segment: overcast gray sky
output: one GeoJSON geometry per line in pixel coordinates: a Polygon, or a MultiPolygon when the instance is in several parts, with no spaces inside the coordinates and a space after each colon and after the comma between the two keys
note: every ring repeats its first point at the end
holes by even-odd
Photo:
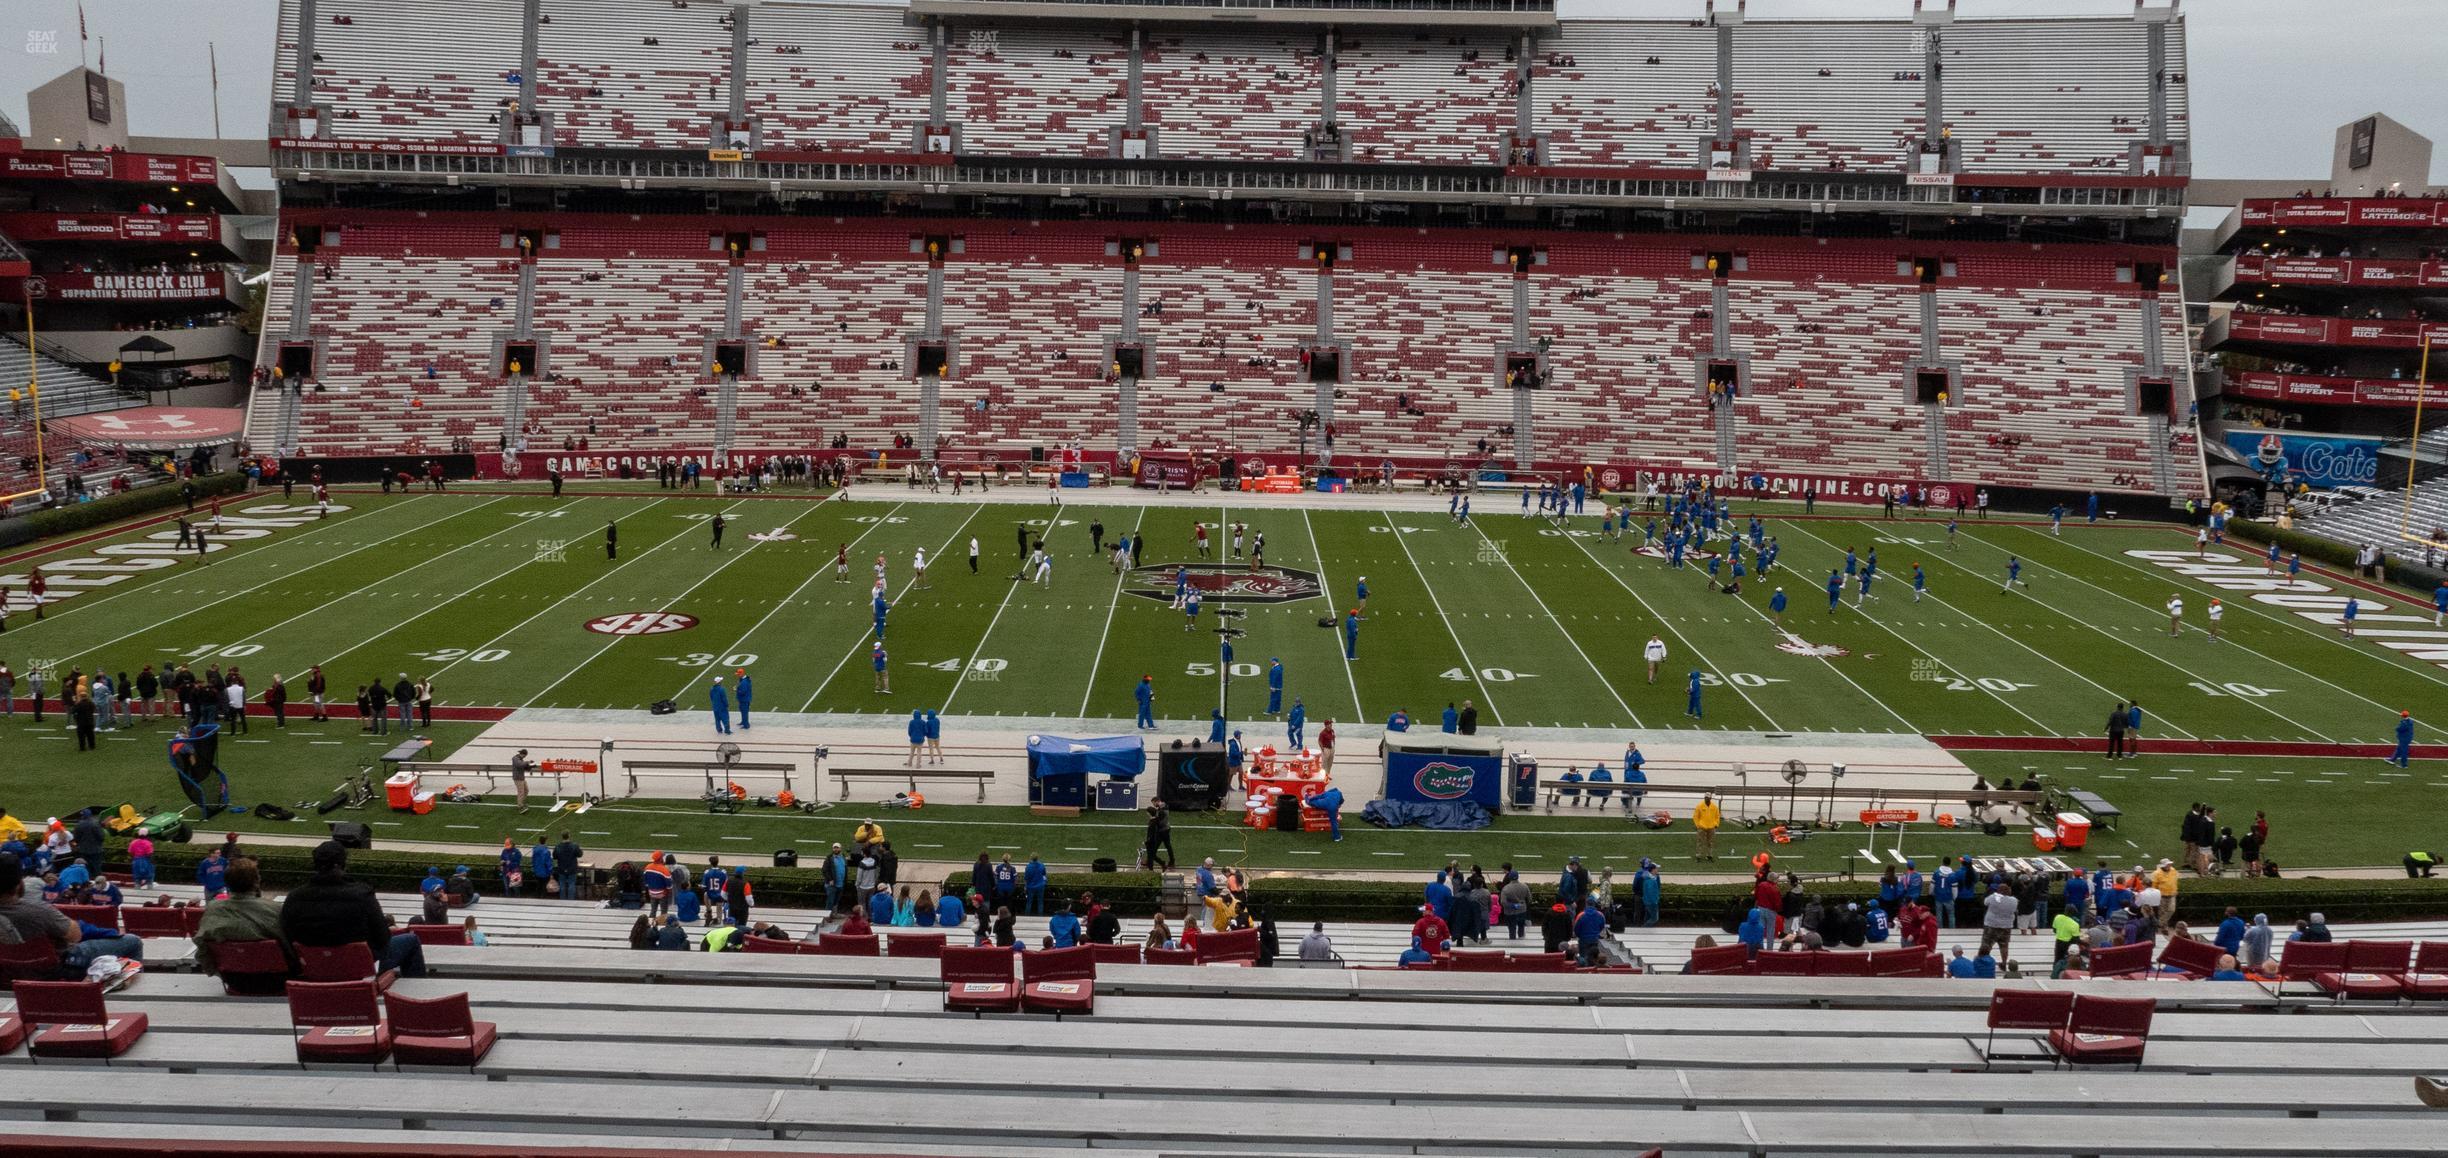
{"type": "MultiPolygon", "coordinates": [[[[2324,177],[2335,126],[2379,110],[2448,147],[2448,82],[2438,70],[2448,45],[2448,0],[2206,0],[2187,4],[2196,174],[2205,177],[2324,177]]],[[[214,132],[205,44],[218,45],[222,131],[229,136],[261,137],[269,104],[276,0],[83,0],[96,63],[107,38],[109,72],[125,84],[136,135],[207,136],[214,132]]],[[[0,110],[23,123],[25,92],[77,63],[78,0],[0,0],[0,110]],[[56,53],[38,53],[48,34],[56,53]]],[[[1902,17],[1911,11],[1911,0],[1753,0],[1752,17],[1902,17]]],[[[2131,0],[1962,0],[1960,11],[1971,17],[2131,12],[2131,0]]],[[[1702,0],[1561,0],[1565,17],[1688,18],[1700,14],[1702,0]]]]}

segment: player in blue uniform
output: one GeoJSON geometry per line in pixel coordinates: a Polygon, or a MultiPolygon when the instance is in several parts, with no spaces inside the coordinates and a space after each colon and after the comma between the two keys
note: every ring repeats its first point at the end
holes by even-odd
{"type": "Polygon", "coordinates": [[[1871,596],[1870,592],[1875,576],[1875,569],[1866,569],[1859,575],[1859,586],[1856,607],[1862,607],[1871,596]]]}
{"type": "Polygon", "coordinates": [[[1702,680],[1700,671],[1694,669],[1688,674],[1687,715],[1692,718],[1699,719],[1703,718],[1702,703],[1702,680]]]}
{"type": "Polygon", "coordinates": [[[2410,753],[2414,732],[2414,724],[2408,711],[2401,711],[2401,715],[2395,729],[2395,748],[2389,762],[2402,769],[2407,767],[2410,761],[2410,753]]]}
{"type": "Polygon", "coordinates": [[[882,593],[877,593],[872,600],[873,626],[873,635],[879,641],[885,638],[888,613],[890,609],[890,604],[882,593]]]}
{"type": "Polygon", "coordinates": [[[1267,679],[1269,692],[1266,712],[1269,716],[1280,714],[1284,679],[1284,671],[1280,659],[1271,657],[1267,679]]]}
{"type": "Polygon", "coordinates": [[[1136,726],[1140,728],[1151,729],[1155,727],[1152,711],[1153,695],[1152,676],[1144,675],[1133,690],[1137,708],[1136,726]]]}
{"type": "Polygon", "coordinates": [[[1775,626],[1782,627],[1782,617],[1788,605],[1788,601],[1783,588],[1779,587],[1774,590],[1768,606],[1773,614],[1775,626]]]}
{"type": "Polygon", "coordinates": [[[2359,600],[2355,596],[2349,595],[2343,608],[2341,628],[2343,634],[2352,639],[2355,633],[2355,624],[2360,612],[2359,600]]]}
{"type": "Polygon", "coordinates": [[[2007,593],[2012,587],[2020,585],[2028,588],[2028,583],[2021,580],[2020,575],[2021,565],[2018,557],[2010,555],[2008,563],[2005,581],[2001,588],[2001,593],[2007,593]]]}
{"type": "Polygon", "coordinates": [[[1186,619],[1185,626],[1185,633],[1195,630],[1202,602],[1200,593],[1193,588],[1188,594],[1184,607],[1186,619]]]}
{"type": "Polygon", "coordinates": [[[1958,534],[1958,522],[1951,517],[1946,526],[1947,544],[1950,551],[1959,549],[1958,534]]]}
{"type": "Polygon", "coordinates": [[[1926,590],[1926,576],[1921,566],[1916,561],[1912,566],[1911,582],[1914,603],[1920,602],[1926,590]]]}
{"type": "Polygon", "coordinates": [[[1843,586],[1843,578],[1838,571],[1832,569],[1825,585],[1828,599],[1828,610],[1831,615],[1839,608],[1843,586]]]}
{"type": "Polygon", "coordinates": [[[1357,609],[1353,609],[1346,615],[1344,623],[1344,636],[1346,659],[1355,661],[1360,620],[1357,609]]]}

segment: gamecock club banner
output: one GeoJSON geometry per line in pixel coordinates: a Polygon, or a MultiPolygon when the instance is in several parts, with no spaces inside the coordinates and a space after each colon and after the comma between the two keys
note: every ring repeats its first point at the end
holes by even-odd
{"type": "Polygon", "coordinates": [[[0,214],[0,231],[18,240],[43,241],[217,241],[217,215],[66,214],[33,212],[0,214]]]}
{"type": "Polygon", "coordinates": [[[75,301],[168,301],[224,299],[229,295],[229,279],[225,273],[217,271],[165,274],[48,274],[25,278],[0,280],[0,295],[12,300],[25,296],[38,300],[75,301]]]}

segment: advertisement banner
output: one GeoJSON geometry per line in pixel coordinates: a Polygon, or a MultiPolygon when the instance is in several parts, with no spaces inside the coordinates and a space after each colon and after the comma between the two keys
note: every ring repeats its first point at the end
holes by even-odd
{"type": "Polygon", "coordinates": [[[228,276],[220,271],[161,274],[52,274],[9,280],[0,286],[0,294],[12,299],[28,296],[36,300],[75,301],[173,301],[226,299],[229,293],[228,276]]]}
{"type": "Polygon", "coordinates": [[[2224,383],[2223,394],[2270,401],[2334,405],[2413,407],[2421,397],[2427,406],[2437,406],[2448,400],[2448,392],[2438,383],[2426,387],[2415,381],[2291,375],[2263,372],[2244,372],[2228,375],[2224,383]]]}
{"type": "Polygon", "coordinates": [[[436,155],[481,156],[501,155],[505,148],[498,144],[437,141],[345,141],[326,139],[277,138],[272,143],[276,149],[318,152],[357,152],[436,155]]]}
{"type": "Polygon", "coordinates": [[[199,156],[131,153],[107,153],[49,150],[33,150],[0,156],[0,177],[35,180],[121,181],[150,184],[215,183],[218,179],[218,166],[214,158],[199,156]]]}
{"type": "Polygon", "coordinates": [[[2229,315],[2229,338],[2238,340],[2304,344],[2407,348],[2419,347],[2427,335],[2434,345],[2448,345],[2448,323],[2426,323],[2409,320],[2357,319],[2237,313],[2229,315]]]}
{"type": "Polygon", "coordinates": [[[58,214],[36,212],[0,213],[0,232],[20,240],[210,241],[217,238],[217,217],[213,215],[58,214]]]}
{"type": "Polygon", "coordinates": [[[2382,439],[2355,436],[2245,429],[2226,432],[2226,443],[2275,483],[2305,482],[2321,488],[2375,483],[2382,439]]]}
{"type": "Polygon", "coordinates": [[[1502,759],[1500,754],[1395,751],[1387,754],[1384,796],[1388,799],[1417,803],[1450,803],[1464,800],[1475,802],[1492,812],[1500,810],[1503,786],[1502,759]]]}
{"type": "Polygon", "coordinates": [[[2448,223],[2448,200],[2413,198],[2318,198],[2245,201],[2241,207],[2241,222],[2248,226],[2297,227],[2340,226],[2350,225],[2387,228],[2426,228],[2448,223]]]}

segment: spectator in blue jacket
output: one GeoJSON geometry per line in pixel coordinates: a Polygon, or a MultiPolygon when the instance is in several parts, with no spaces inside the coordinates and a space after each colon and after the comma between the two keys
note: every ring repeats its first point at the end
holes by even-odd
{"type": "Polygon", "coordinates": [[[1447,870],[1439,869],[1432,881],[1425,888],[1425,902],[1438,918],[1450,923],[1453,892],[1447,881],[1447,870]]]}
{"type": "Polygon", "coordinates": [[[1023,872],[1023,885],[1026,897],[1026,913],[1042,915],[1045,911],[1045,897],[1048,880],[1048,870],[1037,854],[1033,852],[1023,872]]]}
{"type": "Polygon", "coordinates": [[[1973,979],[1975,975],[1974,963],[1965,955],[1964,947],[1956,946],[1952,951],[1952,955],[1946,966],[1948,977],[1956,979],[1973,979]]]}
{"type": "Polygon", "coordinates": [[[1448,734],[1453,734],[1458,732],[1459,715],[1454,704],[1450,701],[1441,716],[1441,732],[1448,734]]]}
{"type": "Polygon", "coordinates": [[[1776,920],[1775,915],[1754,905],[1737,931],[1738,939],[1754,958],[1765,947],[1776,920]]]}
{"type": "Polygon", "coordinates": [[[936,922],[939,927],[948,928],[958,928],[962,926],[966,915],[963,901],[956,890],[947,889],[936,904],[936,922]]]}
{"type": "Polygon", "coordinates": [[[887,927],[893,925],[895,908],[893,896],[890,890],[879,888],[870,895],[867,903],[870,925],[877,927],[887,927]]]}
{"type": "Polygon", "coordinates": [[[2239,954],[2248,927],[2235,907],[2231,906],[2225,910],[2225,915],[2214,937],[2214,943],[2226,954],[2239,954]]]}
{"type": "Polygon", "coordinates": [[[1433,956],[1423,947],[1419,938],[1415,937],[1411,941],[1410,947],[1402,953],[1398,959],[1398,964],[1406,967],[1431,965],[1434,960],[1433,956]]]}
{"type": "Polygon", "coordinates": [[[1578,949],[1579,964],[1584,967],[1593,967],[1599,963],[1599,941],[1606,928],[1606,918],[1596,903],[1585,903],[1575,919],[1574,931],[1578,949]]]}
{"type": "Polygon", "coordinates": [[[1048,929],[1054,948],[1068,948],[1077,945],[1081,927],[1081,923],[1072,906],[1067,906],[1052,916],[1048,929]]]}
{"type": "Polygon", "coordinates": [[[1995,979],[1998,971],[1998,964],[1995,958],[1984,951],[1972,960],[1973,974],[1976,979],[1995,979]]]}
{"type": "MultiPolygon", "coordinates": [[[[1624,763],[1625,769],[1623,780],[1626,784],[1643,785],[1648,782],[1644,769],[1645,759],[1635,743],[1627,746],[1624,763]]],[[[1645,790],[1635,788],[1626,790],[1624,798],[1626,811],[1635,811],[1640,808],[1645,797],[1645,790]]]]}
{"type": "MultiPolygon", "coordinates": [[[[1614,777],[1604,764],[1600,763],[1587,775],[1587,782],[1593,785],[1603,783],[1611,785],[1614,781],[1614,777]]],[[[1611,789],[1593,787],[1588,790],[1588,796],[1602,809],[1612,795],[1611,789]]]]}
{"type": "Polygon", "coordinates": [[[2090,879],[2079,872],[2069,875],[2062,886],[2063,910],[2080,922],[2088,923],[2088,903],[2090,892],[2090,879]]]}
{"type": "Polygon", "coordinates": [[[1888,938],[1890,929],[1890,917],[1883,907],[1873,905],[1865,915],[1865,939],[1872,944],[1884,943],[1888,938]]]}
{"type": "Polygon", "coordinates": [[[1009,854],[1005,853],[994,867],[994,903],[999,907],[1005,907],[1019,902],[1022,893],[1019,868],[1012,864],[1009,854]]]}
{"type": "Polygon", "coordinates": [[[1660,916],[1662,885],[1661,873],[1658,864],[1644,856],[1636,882],[1637,894],[1641,908],[1639,922],[1643,927],[1653,927],[1658,923],[1660,916]]]}
{"type": "Polygon", "coordinates": [[[530,876],[540,887],[548,888],[555,879],[555,863],[553,851],[540,832],[535,844],[530,851],[530,876]]]}
{"type": "Polygon", "coordinates": [[[420,892],[426,894],[441,892],[446,886],[446,881],[437,866],[429,866],[427,873],[420,883],[420,892]]]}

